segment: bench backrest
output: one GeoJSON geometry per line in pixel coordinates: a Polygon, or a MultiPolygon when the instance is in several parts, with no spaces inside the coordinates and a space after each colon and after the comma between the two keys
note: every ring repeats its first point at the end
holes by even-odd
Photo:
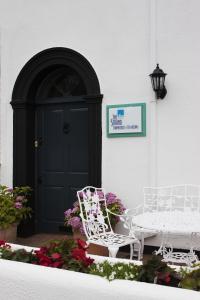
{"type": "Polygon", "coordinates": [[[144,199],[143,212],[167,211],[176,211],[174,210],[183,211],[196,211],[200,212],[200,185],[193,185],[186,184],[182,185],[169,186],[157,187],[144,187],[144,199]]]}

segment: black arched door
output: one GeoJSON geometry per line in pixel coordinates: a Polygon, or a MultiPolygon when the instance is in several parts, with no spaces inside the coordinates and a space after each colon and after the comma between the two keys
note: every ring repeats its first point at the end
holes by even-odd
{"type": "Polygon", "coordinates": [[[76,198],[76,191],[88,184],[97,186],[101,186],[101,102],[102,96],[99,92],[98,80],[90,64],[79,54],[69,49],[61,48],[53,48],[44,51],[33,57],[21,71],[16,81],[13,93],[12,105],[14,110],[14,171],[14,185],[31,185],[34,190],[32,202],[34,213],[32,221],[22,225],[19,229],[20,235],[24,236],[31,235],[34,231],[41,232],[58,232],[63,228],[64,216],[64,211],[71,207],[76,198]]]}
{"type": "Polygon", "coordinates": [[[36,209],[38,223],[37,230],[44,232],[57,232],[63,226],[64,212],[66,209],[72,207],[73,202],[76,201],[76,191],[89,183],[88,176],[89,169],[88,132],[88,109],[87,104],[77,102],[73,103],[63,103],[37,106],[36,115],[37,120],[36,124],[37,130],[36,144],[37,162],[37,172],[36,176],[37,184],[37,211],[36,209]]]}
{"type": "Polygon", "coordinates": [[[76,201],[76,191],[89,183],[89,179],[88,175],[89,171],[89,157],[88,130],[89,126],[88,121],[88,106],[83,97],[85,90],[84,84],[77,72],[68,67],[60,67],[50,72],[43,80],[39,86],[36,96],[36,137],[35,141],[36,155],[36,176],[37,196],[36,209],[37,231],[42,232],[57,232],[63,227],[64,211],[73,206],[73,202],[76,201]]]}

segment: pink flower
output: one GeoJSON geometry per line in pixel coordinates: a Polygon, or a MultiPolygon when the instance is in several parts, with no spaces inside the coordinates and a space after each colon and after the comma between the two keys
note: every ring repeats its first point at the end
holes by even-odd
{"type": "Polygon", "coordinates": [[[20,209],[23,207],[22,203],[20,202],[15,202],[15,208],[20,209]]]}

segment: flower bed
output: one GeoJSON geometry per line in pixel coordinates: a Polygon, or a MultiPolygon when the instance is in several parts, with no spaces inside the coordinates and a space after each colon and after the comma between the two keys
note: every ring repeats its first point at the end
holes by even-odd
{"type": "MultiPolygon", "coordinates": [[[[77,260],[78,264],[75,263],[75,268],[79,268],[81,263],[81,268],[84,266],[83,272],[88,272],[89,268],[91,273],[95,274],[97,271],[101,273],[102,266],[107,269],[107,274],[112,274],[108,280],[99,276],[66,270],[55,268],[57,266],[52,264],[52,268],[46,267],[39,265],[27,264],[19,262],[2,259],[0,261],[0,265],[2,272],[0,272],[0,286],[2,299],[8,300],[43,299],[54,300],[75,299],[79,298],[83,299],[92,300],[95,296],[98,299],[120,299],[123,297],[127,300],[131,299],[138,300],[166,300],[171,299],[178,300],[199,299],[199,293],[197,292],[178,288],[174,288],[156,284],[149,284],[144,282],[130,281],[135,280],[138,275],[142,275],[138,270],[148,271],[143,273],[143,280],[146,276],[151,283],[153,273],[157,267],[155,262],[143,268],[140,263],[134,261],[134,265],[129,266],[129,260],[110,259],[101,257],[93,256],[84,264],[85,257],[82,251],[82,254],[72,251],[70,255],[72,261],[68,265],[73,270],[72,263],[73,259],[77,260]],[[126,274],[128,280],[113,280],[116,274],[116,278],[122,278],[126,274]],[[95,264],[91,264],[91,258],[95,260],[95,264]],[[123,273],[122,268],[127,271],[123,273]]],[[[52,248],[45,253],[51,256],[53,260],[60,260],[58,251],[56,256],[53,248],[52,248]],[[53,249],[53,253],[50,252],[53,249]]],[[[35,262],[46,261],[43,256],[44,252],[38,249],[34,249],[39,257],[35,262]]],[[[21,249],[23,246],[11,245],[13,250],[21,249]]],[[[162,273],[168,276],[159,277],[161,281],[166,278],[169,279],[169,274],[162,273]]],[[[84,244],[75,245],[80,249],[84,248],[84,244]]],[[[25,246],[25,250],[30,252],[31,248],[25,246]]],[[[160,270],[165,267],[163,264],[160,270]]],[[[48,265],[51,263],[47,259],[48,265]]]]}

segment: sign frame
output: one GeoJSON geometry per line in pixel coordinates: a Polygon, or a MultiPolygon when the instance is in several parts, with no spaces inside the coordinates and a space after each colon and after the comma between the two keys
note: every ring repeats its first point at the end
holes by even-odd
{"type": "Polygon", "coordinates": [[[106,110],[107,128],[107,137],[115,138],[118,137],[142,137],[146,136],[146,103],[132,103],[128,104],[123,104],[111,105],[107,105],[106,110]],[[117,133],[110,132],[110,124],[109,115],[110,109],[115,108],[120,108],[125,109],[129,107],[141,107],[141,112],[140,121],[141,119],[140,125],[141,131],[139,132],[126,132],[126,131],[122,133],[116,132],[117,133]]]}

